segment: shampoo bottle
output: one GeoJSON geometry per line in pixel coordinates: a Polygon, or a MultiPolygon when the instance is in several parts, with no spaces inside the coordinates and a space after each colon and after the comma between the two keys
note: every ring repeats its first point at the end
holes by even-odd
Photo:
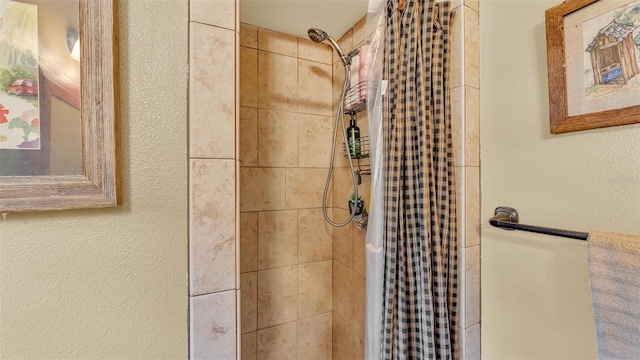
{"type": "Polygon", "coordinates": [[[360,129],[356,125],[355,113],[351,113],[350,125],[347,129],[348,146],[348,150],[351,156],[351,157],[355,157],[360,156],[361,152],[360,133],[360,129]]]}

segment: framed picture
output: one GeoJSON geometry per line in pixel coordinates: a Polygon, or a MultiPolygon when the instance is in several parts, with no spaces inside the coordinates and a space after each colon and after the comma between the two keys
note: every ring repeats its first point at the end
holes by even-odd
{"type": "Polygon", "coordinates": [[[561,4],[547,10],[545,14],[546,21],[550,124],[551,134],[621,125],[640,123],[640,0],[566,0],[561,4]]]}
{"type": "Polygon", "coordinates": [[[119,204],[118,131],[116,0],[0,0],[0,212],[107,207],[119,204]]]}

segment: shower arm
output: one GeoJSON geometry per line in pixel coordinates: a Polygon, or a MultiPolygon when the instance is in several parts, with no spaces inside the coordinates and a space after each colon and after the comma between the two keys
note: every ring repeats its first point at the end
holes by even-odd
{"type": "Polygon", "coordinates": [[[330,46],[334,48],[339,55],[342,62],[344,66],[348,66],[351,65],[351,61],[353,57],[359,54],[360,50],[359,48],[353,49],[352,51],[345,55],[341,48],[338,44],[332,37],[329,37],[325,40],[330,43],[330,46]]]}
{"type": "MultiPolygon", "coordinates": [[[[359,54],[360,50],[361,49],[357,48],[353,50],[346,55],[341,56],[342,63],[346,66],[350,66],[352,62],[352,58],[359,54]]],[[[356,84],[351,84],[352,86],[356,84]]]]}

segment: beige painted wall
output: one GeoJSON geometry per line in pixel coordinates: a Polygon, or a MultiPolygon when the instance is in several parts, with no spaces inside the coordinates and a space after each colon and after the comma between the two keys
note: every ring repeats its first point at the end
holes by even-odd
{"type": "Polygon", "coordinates": [[[627,126],[557,135],[549,134],[547,78],[544,11],[560,1],[481,1],[481,71],[482,215],[482,359],[526,358],[598,358],[587,265],[587,247],[585,242],[539,235],[493,229],[487,223],[495,207],[505,205],[518,209],[523,223],[585,231],[597,229],[640,234],[640,125],[627,126]]]}
{"type": "Polygon", "coordinates": [[[3,221],[0,217],[0,357],[4,359],[21,358],[37,359],[48,358],[136,358],[187,358],[187,352],[187,156],[186,152],[188,1],[167,1],[129,0],[119,1],[120,45],[122,169],[124,203],[120,208],[39,213],[11,214],[3,221]]]}

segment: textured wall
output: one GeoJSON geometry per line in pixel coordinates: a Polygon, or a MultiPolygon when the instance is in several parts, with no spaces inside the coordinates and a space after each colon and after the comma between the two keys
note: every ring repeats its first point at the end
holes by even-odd
{"type": "Polygon", "coordinates": [[[4,359],[75,358],[187,358],[187,167],[186,154],[187,44],[188,5],[186,1],[151,1],[119,1],[120,43],[121,119],[123,206],[112,209],[13,214],[0,221],[0,357],[4,359]]]}
{"type": "Polygon", "coordinates": [[[640,233],[640,125],[636,125],[554,135],[549,134],[548,101],[544,11],[560,1],[481,1],[481,76],[482,80],[481,113],[482,173],[482,352],[483,358],[597,358],[596,340],[588,275],[586,242],[494,229],[486,223],[496,206],[507,205],[517,208],[523,223],[585,231],[596,229],[640,233]]]}

